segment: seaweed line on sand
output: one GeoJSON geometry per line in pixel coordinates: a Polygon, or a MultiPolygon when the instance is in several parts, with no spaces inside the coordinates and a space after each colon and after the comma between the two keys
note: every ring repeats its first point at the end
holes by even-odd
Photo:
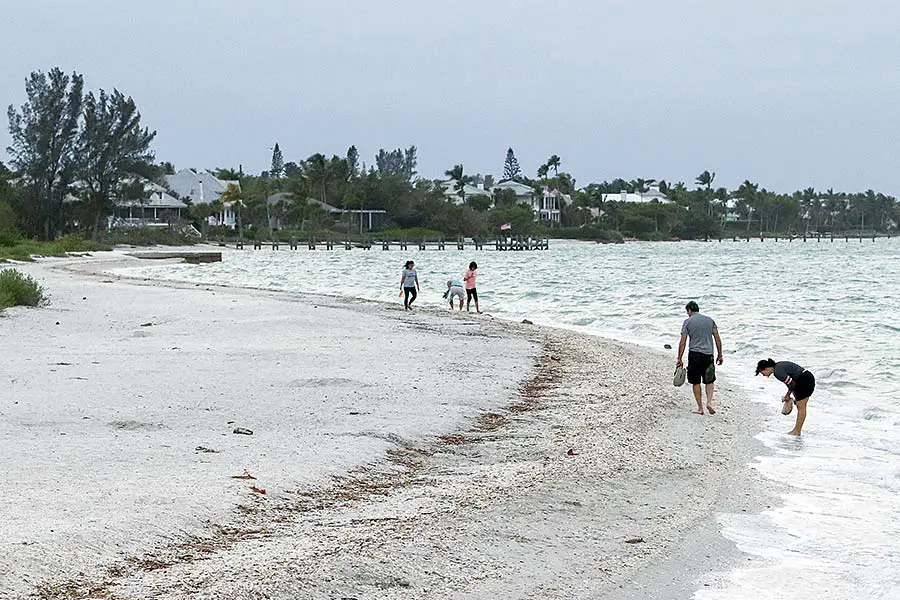
{"type": "Polygon", "coordinates": [[[261,498],[255,495],[234,509],[235,520],[241,525],[225,525],[209,522],[205,535],[190,535],[178,543],[138,557],[128,557],[106,568],[105,576],[98,580],[87,577],[39,584],[36,591],[39,600],[71,600],[85,598],[116,599],[116,581],[139,574],[163,570],[179,565],[205,560],[242,542],[278,535],[280,528],[288,527],[298,519],[312,516],[318,513],[386,496],[397,490],[419,486],[433,486],[433,481],[427,475],[429,459],[439,453],[454,453],[459,446],[472,446],[494,438],[496,432],[510,423],[515,414],[540,410],[544,407],[540,397],[558,382],[560,369],[557,349],[545,338],[542,352],[536,362],[534,375],[523,384],[510,405],[499,412],[486,412],[475,418],[467,430],[439,436],[432,444],[395,440],[396,447],[387,450],[382,460],[359,467],[343,475],[332,478],[332,485],[320,489],[287,491],[278,498],[261,498]]]}

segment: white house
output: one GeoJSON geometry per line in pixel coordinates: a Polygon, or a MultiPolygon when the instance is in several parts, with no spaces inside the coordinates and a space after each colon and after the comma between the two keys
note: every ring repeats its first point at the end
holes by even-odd
{"type": "Polygon", "coordinates": [[[451,201],[458,205],[464,204],[464,199],[470,198],[474,196],[489,196],[490,192],[484,189],[483,183],[476,186],[466,183],[463,186],[461,195],[457,189],[455,180],[448,180],[440,183],[445,198],[449,201],[451,201]]]}
{"type": "MultiPolygon", "coordinates": [[[[740,198],[728,198],[724,204],[724,209],[722,217],[723,224],[730,223],[735,223],[743,219],[742,218],[739,209],[739,205],[743,200],[740,198]]],[[[752,213],[753,211],[752,206],[747,209],[752,213]]]]}
{"type": "Polygon", "coordinates": [[[561,216],[561,209],[572,202],[571,196],[554,189],[544,187],[541,193],[537,193],[533,187],[515,181],[509,180],[497,184],[490,190],[495,199],[497,194],[503,190],[510,190],[514,192],[518,203],[530,206],[536,221],[547,221],[559,223],[561,216]]]}
{"type": "Polygon", "coordinates": [[[571,203],[572,199],[570,195],[562,193],[558,190],[544,187],[542,193],[539,197],[535,197],[532,203],[532,210],[536,221],[547,221],[559,223],[561,219],[561,211],[562,207],[571,203]]]}
{"type": "Polygon", "coordinates": [[[497,193],[503,190],[511,190],[516,196],[517,203],[532,205],[535,195],[535,191],[532,187],[513,180],[508,180],[496,184],[491,188],[490,193],[496,198],[497,193]]]}
{"type": "MultiPolygon", "coordinates": [[[[207,171],[196,171],[192,169],[183,169],[172,175],[166,175],[166,182],[170,189],[182,199],[189,199],[193,205],[216,202],[231,184],[240,188],[240,182],[233,180],[222,180],[217,178],[211,173],[207,171]]],[[[210,218],[211,224],[233,228],[237,225],[235,212],[232,208],[231,203],[227,203],[221,213],[210,218]]]]}
{"type": "Polygon", "coordinates": [[[121,200],[116,202],[116,207],[113,215],[109,217],[109,227],[126,226],[165,226],[174,220],[180,220],[187,215],[188,205],[182,200],[173,196],[160,186],[152,183],[147,198],[139,200],[121,200]]]}
{"type": "Polygon", "coordinates": [[[168,187],[182,199],[189,198],[193,204],[201,204],[214,202],[226,191],[229,183],[240,187],[239,181],[217,179],[212,173],[205,171],[196,171],[192,169],[183,169],[174,174],[165,176],[168,187]]]}
{"type": "Polygon", "coordinates": [[[613,193],[606,193],[602,194],[602,199],[604,203],[609,202],[618,202],[644,204],[652,203],[669,204],[673,202],[659,190],[659,186],[654,184],[649,187],[648,191],[630,193],[624,190],[617,194],[613,193]]]}

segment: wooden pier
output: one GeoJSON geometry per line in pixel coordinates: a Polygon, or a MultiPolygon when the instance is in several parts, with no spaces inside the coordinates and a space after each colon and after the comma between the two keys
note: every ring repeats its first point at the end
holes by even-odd
{"type": "MultiPolygon", "coordinates": [[[[251,248],[255,250],[269,249],[273,250],[287,249],[296,250],[303,246],[310,250],[323,249],[327,250],[340,249],[351,250],[356,249],[371,250],[374,246],[384,251],[395,249],[407,251],[411,248],[421,250],[438,250],[442,251],[448,249],[465,250],[469,248],[479,251],[490,249],[501,251],[528,251],[549,249],[549,238],[533,238],[525,236],[498,238],[489,242],[479,239],[474,239],[468,242],[461,238],[453,241],[439,240],[423,240],[416,242],[393,240],[369,241],[334,240],[330,239],[322,240],[312,239],[302,242],[292,239],[287,242],[279,241],[238,241],[233,244],[236,249],[251,248]]],[[[231,243],[219,242],[219,246],[228,247],[231,243]]]]}
{"type": "MultiPolygon", "coordinates": [[[[870,234],[865,236],[860,233],[853,235],[846,233],[836,235],[833,232],[828,234],[798,234],[786,236],[747,235],[741,236],[734,235],[730,236],[731,241],[736,242],[749,242],[758,238],[760,242],[764,242],[768,240],[776,242],[783,241],[792,242],[796,240],[804,242],[811,241],[821,242],[822,240],[833,242],[836,240],[848,242],[852,240],[862,242],[870,239],[874,242],[879,238],[892,239],[892,233],[882,234],[870,234]]],[[[717,241],[727,240],[730,238],[724,238],[720,236],[717,241]]],[[[712,241],[707,236],[706,241],[712,241]]]]}

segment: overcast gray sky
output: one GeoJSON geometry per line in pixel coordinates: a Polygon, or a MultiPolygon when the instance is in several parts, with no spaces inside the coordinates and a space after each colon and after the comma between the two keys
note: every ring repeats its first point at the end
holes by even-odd
{"type": "MultiPolygon", "coordinates": [[[[745,177],[782,192],[808,186],[854,191],[870,187],[900,196],[900,120],[896,117],[900,96],[900,4],[886,0],[579,0],[333,1],[329,2],[209,0],[0,0],[0,105],[22,104],[27,73],[55,66],[84,73],[87,89],[116,87],[135,98],[146,124],[157,131],[156,156],[182,167],[238,167],[254,173],[268,168],[273,142],[278,141],[286,159],[298,161],[315,152],[343,155],[353,143],[369,165],[378,149],[418,145],[420,174],[433,179],[458,162],[469,172],[501,174],[507,146],[512,146],[529,176],[550,154],[558,154],[579,185],[620,176],[692,181],[704,168],[719,173],[715,183],[735,188],[745,177]]],[[[0,133],[0,149],[10,143],[5,125],[0,133]]]]}

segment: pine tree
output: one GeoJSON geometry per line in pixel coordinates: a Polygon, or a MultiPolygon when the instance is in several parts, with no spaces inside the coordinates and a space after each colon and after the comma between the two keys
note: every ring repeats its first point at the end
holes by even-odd
{"type": "Polygon", "coordinates": [[[273,150],[271,166],[269,173],[272,178],[278,178],[282,177],[284,170],[284,165],[283,156],[278,143],[276,142],[273,150]]]}
{"type": "Polygon", "coordinates": [[[351,145],[347,151],[346,160],[350,179],[355,179],[359,174],[359,153],[355,145],[351,145]]]}
{"type": "Polygon", "coordinates": [[[79,74],[66,75],[57,67],[48,73],[32,72],[25,84],[27,100],[18,111],[11,105],[8,111],[11,144],[7,151],[11,158],[11,166],[21,173],[23,181],[34,193],[34,232],[46,239],[53,239],[61,228],[63,201],[66,191],[74,176],[76,164],[74,153],[83,103],[83,77],[79,74]]]}
{"type": "Polygon", "coordinates": [[[507,154],[504,166],[504,172],[503,179],[508,180],[519,181],[521,177],[521,170],[517,159],[512,148],[508,148],[507,154]]]}

